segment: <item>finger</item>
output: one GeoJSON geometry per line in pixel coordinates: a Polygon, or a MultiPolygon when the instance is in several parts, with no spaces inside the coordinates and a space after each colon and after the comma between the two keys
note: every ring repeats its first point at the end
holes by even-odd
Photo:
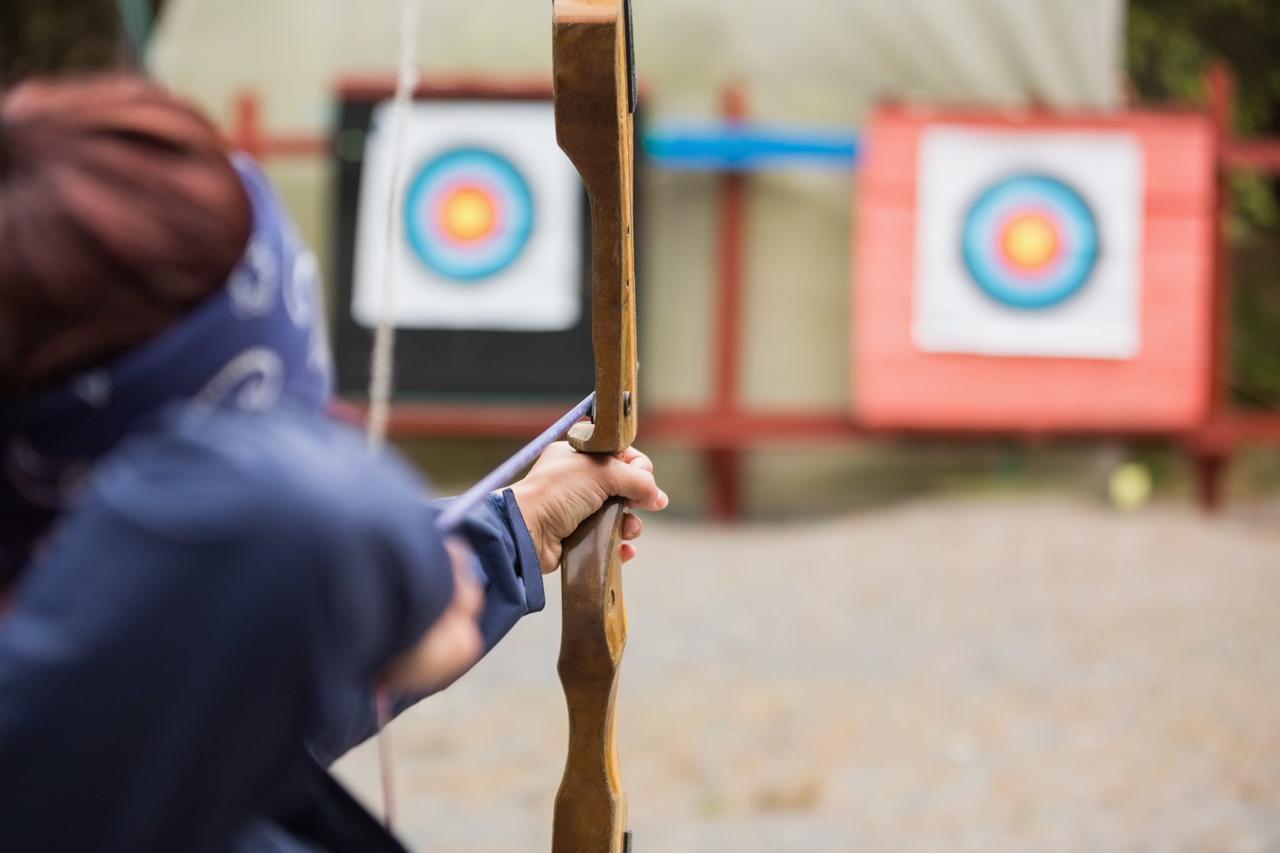
{"type": "Polygon", "coordinates": [[[620,557],[622,562],[628,562],[636,556],[637,550],[635,546],[629,543],[623,543],[620,547],[620,557]]]}
{"type": "Polygon", "coordinates": [[[638,517],[633,514],[628,513],[624,517],[621,534],[624,540],[633,540],[638,538],[643,532],[643,521],[638,517]]]}
{"type": "Polygon", "coordinates": [[[635,507],[643,509],[659,509],[663,507],[662,498],[664,494],[658,487],[652,472],[642,467],[626,463],[618,458],[608,459],[604,470],[605,484],[610,494],[621,496],[630,500],[635,507]]]}
{"type": "Polygon", "coordinates": [[[609,494],[627,498],[635,508],[658,511],[666,507],[668,501],[667,496],[657,485],[652,473],[614,458],[609,460],[604,470],[604,484],[609,494]]]}
{"type": "Polygon", "coordinates": [[[648,471],[653,472],[654,468],[652,461],[647,455],[633,447],[629,447],[618,456],[622,461],[648,471]]]}

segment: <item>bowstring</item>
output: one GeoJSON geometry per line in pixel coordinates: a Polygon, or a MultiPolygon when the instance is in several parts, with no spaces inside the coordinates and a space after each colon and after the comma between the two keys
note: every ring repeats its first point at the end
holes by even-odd
{"type": "MultiPolygon", "coordinates": [[[[391,142],[391,193],[387,209],[384,248],[380,261],[378,306],[371,360],[370,380],[368,390],[367,441],[371,452],[383,449],[387,442],[394,377],[396,327],[394,319],[395,300],[400,282],[398,259],[403,255],[405,235],[399,221],[406,203],[407,125],[419,79],[416,44],[421,8],[420,0],[402,0],[398,70],[388,126],[391,142]]],[[[592,414],[595,395],[591,394],[452,503],[438,518],[438,529],[445,534],[455,531],[469,513],[479,505],[491,491],[512,480],[575,423],[592,414]]],[[[385,825],[390,831],[395,824],[397,802],[391,744],[387,729],[394,710],[391,695],[381,686],[374,691],[375,738],[385,825]]]]}
{"type": "Polygon", "coordinates": [[[394,307],[400,279],[398,260],[403,252],[404,232],[399,222],[406,194],[405,182],[407,121],[419,77],[416,47],[416,38],[420,16],[420,0],[402,0],[401,10],[400,47],[396,88],[389,118],[389,132],[391,140],[391,191],[386,212],[386,229],[378,279],[380,288],[369,385],[368,441],[372,449],[380,449],[386,442],[393,382],[395,338],[394,307]]]}
{"type": "MultiPolygon", "coordinates": [[[[404,206],[407,122],[419,78],[416,44],[421,10],[420,0],[401,0],[399,57],[395,93],[390,111],[388,132],[391,140],[391,191],[387,209],[384,248],[380,262],[378,311],[373,343],[368,398],[367,440],[371,451],[381,450],[386,444],[394,376],[395,329],[394,308],[400,278],[398,261],[403,251],[404,234],[399,219],[404,206]]],[[[393,711],[391,698],[385,688],[377,688],[374,697],[377,752],[385,826],[391,830],[397,813],[391,744],[387,729],[393,711]]]]}

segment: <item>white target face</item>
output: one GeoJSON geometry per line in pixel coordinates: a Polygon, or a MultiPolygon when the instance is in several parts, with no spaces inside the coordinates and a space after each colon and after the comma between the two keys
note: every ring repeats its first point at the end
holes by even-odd
{"type": "Polygon", "coordinates": [[[1140,145],[1131,135],[1114,131],[1021,133],[941,127],[924,132],[919,151],[915,300],[913,332],[916,345],[924,351],[994,355],[1131,359],[1140,348],[1140,287],[1142,240],[1143,161],[1140,145]]]}
{"type": "Polygon", "coordinates": [[[550,103],[427,102],[416,102],[407,122],[404,199],[393,212],[393,226],[401,231],[400,252],[387,258],[387,212],[392,203],[393,159],[389,102],[375,108],[362,171],[352,310],[356,321],[370,328],[378,323],[384,278],[395,275],[398,285],[393,302],[393,321],[400,327],[559,332],[579,322],[582,266],[582,192],[577,173],[555,143],[553,108],[550,103]]]}

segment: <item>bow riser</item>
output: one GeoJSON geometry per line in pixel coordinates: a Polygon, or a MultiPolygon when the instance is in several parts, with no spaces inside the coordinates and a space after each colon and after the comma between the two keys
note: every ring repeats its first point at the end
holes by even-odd
{"type": "MultiPolygon", "coordinates": [[[[628,15],[618,0],[555,0],[553,51],[557,140],[582,177],[591,207],[591,303],[597,398],[591,421],[571,429],[568,440],[577,451],[605,454],[617,453],[631,446],[637,431],[635,298],[633,246],[633,82],[628,15]]],[[[627,847],[627,807],[620,776],[615,735],[615,697],[627,626],[621,583],[621,533],[627,503],[614,498],[564,542],[562,565],[563,632],[558,668],[566,697],[569,720],[569,744],[564,776],[556,798],[553,837],[553,853],[622,853],[627,847]]]]}

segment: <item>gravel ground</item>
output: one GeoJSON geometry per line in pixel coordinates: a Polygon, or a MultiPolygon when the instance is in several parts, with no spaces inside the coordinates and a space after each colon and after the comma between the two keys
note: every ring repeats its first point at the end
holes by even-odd
{"type": "MultiPolygon", "coordinates": [[[[697,851],[1280,851],[1280,521],[1257,518],[1202,519],[1187,507],[1158,507],[1128,517],[1062,497],[930,501],[818,524],[721,528],[653,521],[626,581],[631,630],[620,695],[620,749],[637,853],[697,851]]],[[[559,631],[557,581],[546,613],[526,620],[461,684],[416,708],[392,727],[403,834],[415,851],[549,850],[551,804],[564,759],[563,701],[554,670],[559,631]]],[[[364,796],[373,798],[377,767],[365,746],[340,762],[340,774],[364,796]]]]}

